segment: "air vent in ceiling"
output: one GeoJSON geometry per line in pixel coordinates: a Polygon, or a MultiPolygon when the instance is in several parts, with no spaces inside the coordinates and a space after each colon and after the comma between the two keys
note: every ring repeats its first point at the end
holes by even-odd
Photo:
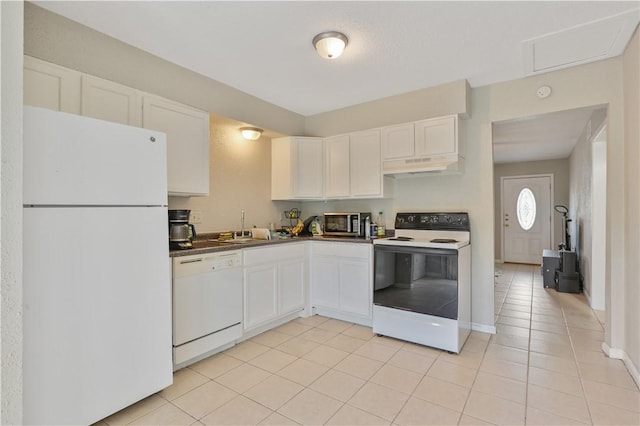
{"type": "Polygon", "coordinates": [[[637,9],[620,14],[528,40],[523,42],[525,73],[531,75],[569,67],[612,57],[622,54],[640,19],[640,10],[637,9]]]}

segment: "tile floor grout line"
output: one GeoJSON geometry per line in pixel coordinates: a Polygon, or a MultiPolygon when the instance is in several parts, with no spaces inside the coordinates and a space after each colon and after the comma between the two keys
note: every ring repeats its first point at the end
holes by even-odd
{"type": "Polygon", "coordinates": [[[563,314],[563,320],[566,326],[570,344],[572,356],[575,363],[578,376],[578,378],[589,417],[589,419],[592,425],[595,424],[592,413],[591,414],[591,409],[582,378],[582,374],[580,370],[578,361],[571,332],[568,324],[564,306],[561,306],[562,316],[563,314]]]}
{"type": "Polygon", "coordinates": [[[529,334],[527,350],[527,371],[525,385],[525,403],[524,424],[527,425],[527,418],[529,398],[529,380],[531,361],[531,339],[533,308],[533,297],[534,287],[533,271],[531,271],[531,285],[530,289],[531,293],[530,300],[529,325],[529,334]]]}

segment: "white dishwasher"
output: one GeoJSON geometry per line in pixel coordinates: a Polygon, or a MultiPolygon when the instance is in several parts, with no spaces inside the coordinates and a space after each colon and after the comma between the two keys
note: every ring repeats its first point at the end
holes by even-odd
{"type": "Polygon", "coordinates": [[[236,250],[198,255],[177,257],[173,258],[173,357],[174,371],[231,345],[242,336],[242,289],[243,279],[241,250],[236,250]]]}

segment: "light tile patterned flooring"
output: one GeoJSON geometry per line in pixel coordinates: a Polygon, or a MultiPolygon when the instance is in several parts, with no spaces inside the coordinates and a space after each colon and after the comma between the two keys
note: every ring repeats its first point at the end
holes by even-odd
{"type": "Polygon", "coordinates": [[[556,425],[592,424],[605,425],[640,425],[640,392],[621,361],[606,358],[600,350],[603,334],[602,326],[581,295],[566,294],[543,288],[539,268],[527,265],[499,264],[500,274],[495,281],[497,335],[473,332],[459,355],[375,335],[370,328],[317,316],[297,319],[175,373],[173,386],[103,420],[100,424],[180,425],[259,424],[409,425],[446,424],[533,424],[556,425]]]}

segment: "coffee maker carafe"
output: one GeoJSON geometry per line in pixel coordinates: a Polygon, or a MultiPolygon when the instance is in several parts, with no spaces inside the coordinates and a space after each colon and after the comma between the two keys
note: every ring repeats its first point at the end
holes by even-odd
{"type": "Polygon", "coordinates": [[[189,221],[190,210],[180,209],[182,210],[168,210],[169,230],[169,244],[171,250],[180,249],[192,249],[192,239],[195,238],[195,227],[187,222],[189,221]]]}

